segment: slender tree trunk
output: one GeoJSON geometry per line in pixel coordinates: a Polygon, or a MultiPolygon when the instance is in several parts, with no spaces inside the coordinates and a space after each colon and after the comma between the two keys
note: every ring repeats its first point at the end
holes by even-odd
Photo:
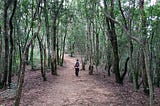
{"type": "MultiPolygon", "coordinates": [[[[59,46],[59,37],[57,37],[56,44],[56,55],[57,65],[60,65],[60,60],[59,51],[60,53],[59,46]]],[[[58,30],[57,33],[56,35],[58,35],[58,30]]]]}
{"type": "Polygon", "coordinates": [[[53,28],[52,32],[53,30],[52,34],[53,32],[52,39],[52,58],[51,67],[51,71],[52,75],[57,75],[57,64],[56,60],[57,62],[56,57],[56,17],[57,19],[56,15],[53,15],[53,25],[52,30],[53,28]]]}
{"type": "Polygon", "coordinates": [[[146,50],[144,46],[143,51],[143,53],[145,57],[144,56],[145,62],[145,64],[148,81],[149,89],[150,102],[150,106],[153,106],[154,104],[154,89],[151,76],[151,72],[150,72],[148,64],[150,63],[148,63],[149,59],[147,59],[148,55],[146,50]]]}
{"type": "Polygon", "coordinates": [[[19,106],[21,97],[22,89],[24,81],[25,72],[26,62],[26,50],[29,48],[33,41],[36,37],[40,29],[40,22],[38,25],[38,29],[36,33],[34,33],[34,35],[31,39],[27,44],[22,55],[22,64],[21,69],[23,70],[20,70],[20,74],[18,86],[16,94],[15,102],[15,106],[19,106]]]}
{"type": "MultiPolygon", "coordinates": [[[[150,44],[150,50],[149,63],[150,63],[149,68],[150,70],[154,70],[153,67],[153,53],[154,51],[153,44],[154,32],[152,32],[150,44]]],[[[154,71],[151,71],[151,76],[153,83],[154,81],[154,71]]]]}
{"type": "Polygon", "coordinates": [[[82,59],[82,70],[85,70],[86,60],[84,56],[82,59]]]}
{"type": "MultiPolygon", "coordinates": [[[[133,73],[134,75],[133,76],[135,79],[133,79],[133,82],[134,82],[134,88],[136,90],[136,89],[139,89],[140,85],[138,84],[139,71],[140,69],[139,68],[140,67],[140,54],[138,50],[138,53],[137,53],[137,62],[136,62],[136,68],[135,71],[133,71],[134,73],[133,73]]],[[[133,62],[133,61],[132,62],[133,62]]],[[[133,64],[133,63],[132,64],[133,64]]]]}
{"type": "MultiPolygon", "coordinates": [[[[114,57],[113,62],[113,70],[115,74],[115,78],[117,83],[121,83],[122,84],[120,76],[119,67],[119,58],[118,51],[117,36],[115,30],[115,23],[107,17],[106,16],[106,20],[108,27],[109,34],[109,38],[111,42],[113,50],[114,57]]],[[[114,11],[113,13],[114,9],[114,0],[111,0],[111,10],[110,14],[113,19],[114,19],[114,11]]],[[[104,0],[105,12],[107,9],[106,1],[104,0]]]]}
{"type": "MultiPolygon", "coordinates": [[[[27,41],[27,43],[24,48],[23,50],[22,59],[22,66],[21,67],[19,81],[18,86],[15,99],[15,104],[13,105],[18,106],[19,106],[21,97],[22,91],[24,80],[25,73],[26,63],[27,50],[29,49],[30,45],[31,45],[38,34],[40,29],[41,21],[40,22],[41,18],[40,20],[40,14],[37,15],[39,15],[38,19],[37,30],[32,37],[30,41],[27,41]]],[[[37,8],[39,8],[41,3],[41,2],[40,0],[38,4],[37,2],[37,8]]]]}
{"type": "Polygon", "coordinates": [[[160,68],[160,58],[156,59],[156,76],[155,83],[157,87],[160,87],[160,70],[159,72],[160,68]]]}
{"type": "Polygon", "coordinates": [[[9,37],[10,35],[10,46],[11,44],[10,49],[9,63],[9,69],[8,82],[10,88],[11,79],[12,73],[12,65],[13,51],[13,39],[12,35],[13,31],[13,24],[12,23],[13,17],[15,13],[17,4],[17,0],[14,0],[14,5],[12,14],[9,21],[10,33],[9,37]]]}
{"type": "Polygon", "coordinates": [[[44,68],[45,70],[47,66],[47,62],[46,59],[47,61],[47,56],[46,45],[44,48],[44,68]]]}
{"type": "MultiPolygon", "coordinates": [[[[112,52],[110,48],[111,46],[109,42],[109,39],[107,37],[106,39],[108,42],[106,49],[107,51],[106,50],[107,56],[107,62],[105,68],[106,71],[107,69],[108,75],[109,77],[111,74],[112,61],[111,52],[112,52]]],[[[106,34],[105,36],[107,36],[106,34]]],[[[104,33],[105,33],[105,32],[104,31],[104,33]]]]}
{"type": "Polygon", "coordinates": [[[41,74],[44,82],[45,81],[46,81],[45,71],[44,68],[43,58],[43,54],[44,50],[43,52],[42,42],[37,34],[37,38],[39,43],[40,54],[40,58],[41,68],[41,74]]]}
{"type": "Polygon", "coordinates": [[[56,43],[57,38],[57,34],[56,36],[57,32],[56,34],[57,28],[56,22],[59,14],[59,12],[63,5],[64,0],[61,0],[61,1],[60,5],[59,5],[57,10],[55,11],[56,10],[53,11],[52,22],[52,34],[53,34],[51,39],[52,41],[52,52],[51,67],[51,74],[53,75],[57,75],[57,63],[56,48],[57,46],[56,45],[57,41],[56,43]]]}
{"type": "Polygon", "coordinates": [[[61,66],[63,66],[64,58],[65,49],[65,45],[67,34],[67,26],[69,25],[66,25],[65,28],[65,33],[64,37],[63,42],[62,55],[62,59],[61,66]]]}
{"type": "Polygon", "coordinates": [[[94,45],[92,38],[93,37],[92,32],[93,28],[92,30],[92,24],[91,19],[89,23],[88,29],[89,33],[88,31],[89,35],[89,39],[90,47],[89,53],[90,51],[89,55],[90,53],[89,58],[89,62],[90,60],[89,67],[89,75],[92,75],[93,73],[93,55],[94,49],[93,45],[94,45]]]}
{"type": "Polygon", "coordinates": [[[26,60],[25,55],[23,55],[22,60],[23,61],[22,64],[21,68],[22,66],[21,70],[22,69],[20,73],[20,76],[18,85],[18,89],[16,93],[15,106],[19,106],[21,97],[22,89],[23,84],[24,80],[24,74],[25,70],[26,60]]]}
{"type": "MultiPolygon", "coordinates": [[[[34,70],[34,59],[33,61],[34,53],[33,55],[34,51],[34,40],[33,43],[31,45],[30,58],[31,71],[32,70],[34,70]]],[[[31,29],[32,37],[34,34],[33,24],[34,18],[33,5],[33,0],[32,1],[32,18],[31,29]]]]}
{"type": "Polygon", "coordinates": [[[8,66],[9,62],[9,38],[7,29],[8,27],[8,23],[7,19],[8,13],[8,9],[11,4],[11,0],[6,0],[8,1],[4,1],[4,18],[3,16],[4,22],[4,35],[5,49],[5,57],[4,62],[5,60],[4,65],[4,70],[3,81],[3,85],[6,89],[7,83],[8,69],[9,64],[8,66]]]}
{"type": "Polygon", "coordinates": [[[22,49],[19,43],[18,47],[19,53],[19,58],[20,56],[19,61],[20,63],[19,64],[18,72],[17,75],[18,73],[17,77],[18,75],[17,84],[18,84],[20,80],[20,73],[22,69],[22,50],[21,52],[22,49]]]}
{"type": "MultiPolygon", "coordinates": [[[[36,36],[38,40],[40,52],[40,56],[41,70],[41,74],[44,82],[45,81],[46,81],[45,73],[43,59],[43,53],[44,55],[43,51],[44,53],[43,48],[42,39],[40,39],[39,34],[40,27],[38,28],[39,30],[37,32],[37,36],[36,36]]],[[[38,1],[40,2],[37,2],[37,4],[39,8],[37,9],[38,13],[38,20],[40,24],[41,22],[41,12],[40,5],[42,1],[38,1]]]]}
{"type": "MultiPolygon", "coordinates": [[[[149,65],[148,61],[149,63],[147,48],[146,50],[147,41],[146,40],[148,39],[144,39],[144,41],[142,43],[142,47],[143,59],[146,73],[148,85],[149,89],[148,87],[149,91],[150,101],[150,106],[153,106],[154,104],[154,91],[153,84],[151,76],[151,70],[149,69],[149,65]]],[[[139,3],[140,15],[142,23],[142,33],[143,37],[147,38],[146,37],[145,35],[147,35],[146,26],[146,20],[147,20],[145,16],[147,15],[145,15],[144,6],[144,0],[139,0],[139,3]]]]}
{"type": "MultiPolygon", "coordinates": [[[[114,60],[113,65],[113,71],[115,72],[116,82],[119,83],[123,83],[120,81],[120,77],[119,66],[119,61],[118,48],[117,39],[115,33],[116,32],[112,33],[111,42],[113,50],[114,57],[113,62],[114,60]]],[[[114,29],[114,28],[113,27],[113,29],[114,29]]]]}
{"type": "Polygon", "coordinates": [[[144,91],[143,89],[144,93],[145,93],[149,95],[149,90],[148,87],[149,89],[148,83],[146,69],[146,68],[145,64],[146,66],[145,61],[145,56],[143,51],[142,54],[142,73],[143,85],[144,91]]]}
{"type": "Polygon", "coordinates": [[[34,55],[33,57],[34,49],[34,41],[31,45],[30,58],[31,70],[34,70],[34,61],[33,59],[34,55]]]}
{"type": "Polygon", "coordinates": [[[47,42],[48,56],[48,67],[52,66],[51,65],[51,54],[50,41],[49,27],[48,14],[47,8],[47,4],[46,0],[44,0],[44,7],[45,21],[46,32],[47,38],[47,42]]]}
{"type": "Polygon", "coordinates": [[[100,57],[99,53],[100,55],[99,48],[99,35],[97,31],[96,33],[96,66],[100,65],[99,64],[100,57]]]}

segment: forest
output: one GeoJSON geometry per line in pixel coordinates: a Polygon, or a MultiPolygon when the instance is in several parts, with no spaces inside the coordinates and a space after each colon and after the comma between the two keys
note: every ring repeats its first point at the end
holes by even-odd
{"type": "MultiPolygon", "coordinates": [[[[78,56],[81,62],[81,69],[88,71],[87,75],[91,77],[97,75],[94,73],[100,73],[104,75],[104,78],[114,77],[114,83],[124,86],[127,80],[132,86],[132,90],[137,91],[142,90],[144,95],[147,95],[149,106],[160,105],[155,103],[156,96],[156,90],[160,91],[160,31],[157,29],[160,28],[160,0],[2,0],[0,3],[0,98],[3,97],[2,93],[9,89],[9,90],[14,89],[15,93],[13,101],[15,106],[19,106],[23,95],[24,82],[26,82],[25,75],[29,67],[30,73],[38,71],[41,75],[39,80],[45,83],[48,79],[48,73],[54,77],[58,76],[59,67],[65,67],[65,55],[67,54],[73,58],[78,56]]],[[[1,98],[0,100],[0,106],[1,104],[1,98]]]]}

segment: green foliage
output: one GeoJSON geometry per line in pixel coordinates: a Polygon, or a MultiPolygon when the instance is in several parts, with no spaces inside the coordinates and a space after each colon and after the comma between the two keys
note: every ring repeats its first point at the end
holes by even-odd
{"type": "Polygon", "coordinates": [[[23,12],[27,14],[28,12],[29,14],[28,6],[32,5],[31,4],[28,0],[22,0],[21,3],[21,8],[23,12]]]}

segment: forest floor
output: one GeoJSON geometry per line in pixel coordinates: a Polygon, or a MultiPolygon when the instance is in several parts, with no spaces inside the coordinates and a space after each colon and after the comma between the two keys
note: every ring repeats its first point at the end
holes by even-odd
{"type": "MultiPolygon", "coordinates": [[[[46,82],[42,81],[41,75],[40,71],[34,71],[26,70],[25,79],[22,96],[20,106],[149,106],[149,97],[143,93],[142,89],[138,90],[137,92],[133,90],[133,84],[128,82],[129,81],[125,81],[123,86],[116,83],[115,84],[114,76],[109,77],[107,76],[105,77],[101,74],[88,75],[88,71],[80,71],[79,73],[79,77],[74,76],[74,69],[73,67],[76,59],[70,57],[66,55],[65,58],[65,63],[63,67],[58,67],[58,74],[57,76],[53,76],[51,75],[49,69],[46,74],[47,80],[46,82]]],[[[155,106],[160,106],[160,89],[155,88],[155,106]]],[[[12,99],[6,100],[1,100],[0,102],[0,106],[13,106],[13,97],[12,99]]]]}

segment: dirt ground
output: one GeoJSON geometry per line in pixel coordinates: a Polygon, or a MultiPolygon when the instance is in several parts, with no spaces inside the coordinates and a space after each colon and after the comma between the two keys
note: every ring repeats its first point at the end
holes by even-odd
{"type": "MultiPolygon", "coordinates": [[[[48,81],[43,82],[42,80],[40,71],[30,71],[28,70],[26,71],[25,80],[24,84],[22,97],[20,106],[149,106],[149,98],[140,90],[136,92],[133,89],[132,83],[126,82],[123,86],[115,83],[113,76],[104,78],[103,75],[97,74],[99,75],[88,75],[88,71],[80,71],[79,76],[80,77],[76,77],[74,73],[74,69],[73,67],[76,59],[68,56],[65,56],[65,63],[63,67],[58,67],[58,76],[53,76],[51,75],[49,69],[46,74],[47,80],[48,81]]],[[[160,106],[160,89],[156,88],[155,93],[155,106],[160,106]]],[[[13,99],[11,100],[5,100],[1,101],[0,106],[12,106],[13,104],[13,99]]]]}

